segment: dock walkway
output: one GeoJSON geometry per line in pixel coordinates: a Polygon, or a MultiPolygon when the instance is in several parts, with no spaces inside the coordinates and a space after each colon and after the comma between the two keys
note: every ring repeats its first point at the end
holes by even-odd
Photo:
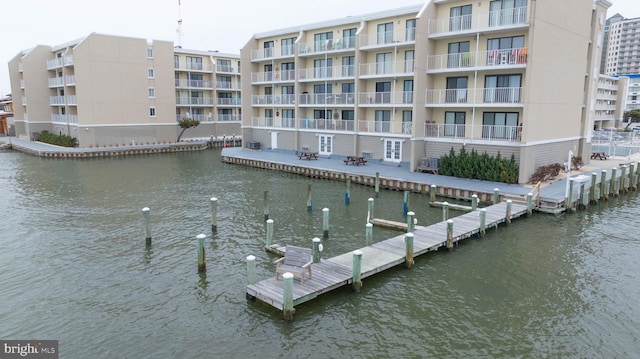
{"type": "MultiPolygon", "coordinates": [[[[319,263],[312,264],[313,278],[305,280],[305,286],[301,285],[298,279],[294,280],[293,301],[294,306],[311,300],[322,294],[351,283],[353,275],[352,271],[353,251],[327,259],[321,259],[319,263]]],[[[362,252],[361,275],[362,279],[398,265],[405,262],[406,249],[404,241],[405,233],[374,244],[370,246],[359,248],[362,252]]],[[[414,245],[413,252],[415,257],[447,245],[447,222],[443,221],[429,226],[414,228],[414,245]]],[[[283,282],[275,279],[275,272],[273,277],[247,286],[247,295],[266,303],[282,311],[284,299],[283,282]]],[[[480,223],[478,211],[464,214],[453,218],[453,243],[480,233],[480,223]]],[[[486,207],[486,228],[492,228],[507,220],[507,204],[503,202],[486,207]]],[[[527,206],[513,203],[511,209],[511,218],[517,218],[527,213],[527,206]]]]}

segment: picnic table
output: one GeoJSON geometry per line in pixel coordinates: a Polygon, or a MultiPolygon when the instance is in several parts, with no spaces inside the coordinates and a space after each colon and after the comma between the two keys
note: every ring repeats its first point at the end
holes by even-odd
{"type": "Polygon", "coordinates": [[[606,156],[605,152],[592,152],[591,157],[591,159],[594,159],[607,160],[607,156],[606,156]]]}
{"type": "Polygon", "coordinates": [[[358,166],[362,164],[363,165],[365,165],[367,161],[365,159],[363,156],[348,155],[347,157],[344,161],[346,165],[351,164],[358,166]]]}
{"type": "Polygon", "coordinates": [[[313,159],[317,160],[319,158],[317,157],[318,153],[316,152],[304,151],[300,151],[298,155],[299,157],[299,159],[304,159],[309,160],[313,159]]]}

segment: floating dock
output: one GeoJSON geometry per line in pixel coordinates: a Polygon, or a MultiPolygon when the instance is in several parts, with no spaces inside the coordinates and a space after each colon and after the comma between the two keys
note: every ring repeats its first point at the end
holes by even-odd
{"type": "MultiPolygon", "coordinates": [[[[312,279],[305,278],[305,285],[301,285],[299,278],[294,280],[293,293],[293,306],[304,303],[332,290],[353,283],[353,251],[328,259],[321,259],[319,263],[312,264],[312,279]]],[[[406,247],[404,239],[406,234],[403,234],[359,249],[362,253],[360,277],[362,279],[406,262],[406,247]]],[[[416,227],[414,231],[413,257],[435,250],[448,244],[448,224],[446,220],[426,227],[416,227]]],[[[284,292],[282,280],[275,280],[275,271],[272,277],[247,286],[247,297],[259,300],[268,304],[279,310],[284,311],[284,292]]],[[[507,203],[502,202],[497,204],[486,207],[485,228],[491,228],[527,213],[528,209],[526,205],[511,203],[511,210],[509,215],[507,203]]],[[[452,236],[453,243],[481,233],[481,224],[479,212],[475,211],[450,219],[454,222],[452,236]]]]}

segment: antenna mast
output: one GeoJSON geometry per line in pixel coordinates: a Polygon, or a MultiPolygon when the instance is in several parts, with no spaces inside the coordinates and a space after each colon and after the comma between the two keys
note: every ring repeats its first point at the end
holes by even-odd
{"type": "Polygon", "coordinates": [[[176,31],[178,35],[178,45],[177,47],[181,48],[182,46],[183,34],[182,29],[182,25],[181,6],[181,0],[178,0],[178,6],[179,4],[178,11],[177,29],[176,31]]]}

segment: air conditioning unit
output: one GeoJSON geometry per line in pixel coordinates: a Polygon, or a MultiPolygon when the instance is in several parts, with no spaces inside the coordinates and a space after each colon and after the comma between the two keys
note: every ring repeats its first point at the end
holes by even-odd
{"type": "Polygon", "coordinates": [[[248,141],[247,144],[247,148],[250,149],[256,150],[260,150],[260,142],[252,141],[248,141]]]}

